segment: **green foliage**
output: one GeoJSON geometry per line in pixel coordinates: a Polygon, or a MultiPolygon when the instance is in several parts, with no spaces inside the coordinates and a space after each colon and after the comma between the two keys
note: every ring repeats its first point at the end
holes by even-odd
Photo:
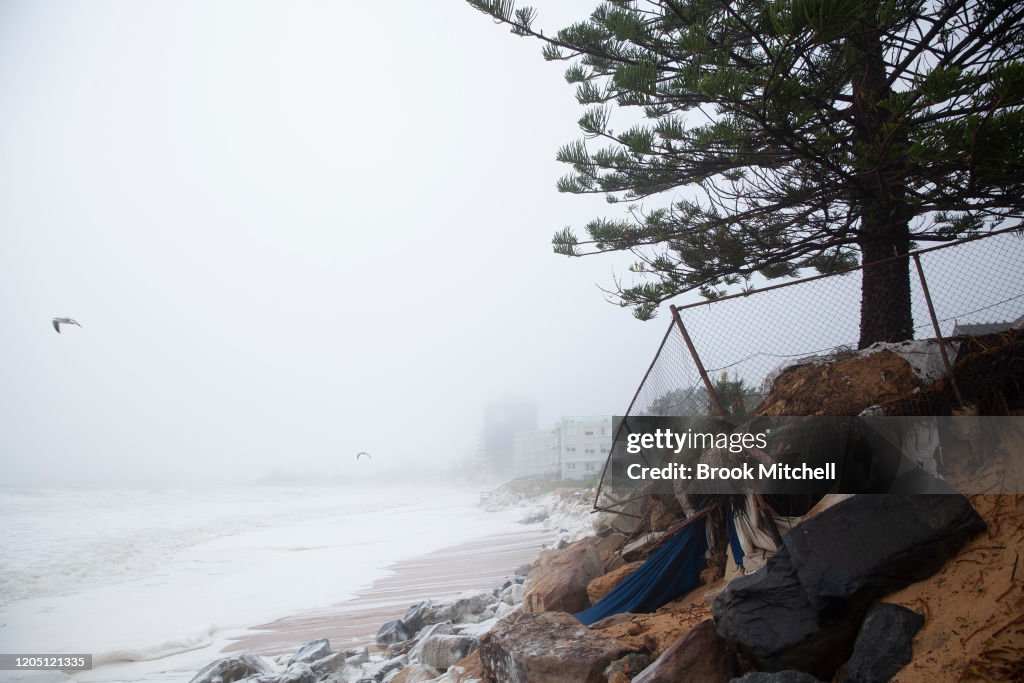
{"type": "Polygon", "coordinates": [[[727,371],[723,371],[720,376],[714,383],[715,392],[720,402],[733,418],[745,418],[750,410],[760,401],[760,395],[745,386],[744,381],[735,375],[731,380],[727,371]]]}
{"type": "Polygon", "coordinates": [[[557,185],[560,192],[604,194],[611,203],[627,202],[632,207],[626,216],[591,221],[582,240],[568,227],[553,237],[555,252],[575,256],[626,250],[636,255],[632,284],[616,285],[613,298],[643,320],[654,316],[661,301],[693,289],[712,299],[734,286],[751,286],[751,276],[792,277],[804,269],[829,273],[856,265],[866,241],[900,244],[951,239],[1021,219],[1024,205],[1024,4],[1010,0],[682,0],[604,2],[587,18],[547,36],[532,27],[537,13],[507,0],[468,0],[470,4],[520,34],[544,41],[544,58],[568,62],[566,77],[587,109],[578,122],[585,138],[562,147],[557,157],[572,169],[557,185]]]}
{"type": "Polygon", "coordinates": [[[669,417],[705,415],[708,413],[708,391],[701,385],[687,388],[677,388],[669,390],[651,402],[644,411],[644,415],[669,417]]]}

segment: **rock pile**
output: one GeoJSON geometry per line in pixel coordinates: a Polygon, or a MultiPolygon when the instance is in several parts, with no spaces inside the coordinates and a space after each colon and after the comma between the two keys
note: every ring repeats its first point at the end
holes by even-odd
{"type": "Polygon", "coordinates": [[[783,537],[783,545],[761,570],[733,581],[714,601],[714,616],[719,636],[737,644],[758,668],[773,671],[792,669],[811,673],[827,681],[849,656],[866,613],[880,597],[931,576],[968,541],[986,528],[984,523],[963,495],[861,496],[850,498],[798,526],[783,537]]]}
{"type": "MultiPolygon", "coordinates": [[[[603,538],[584,539],[560,551],[546,553],[527,581],[524,607],[481,638],[477,679],[492,683],[587,681],[615,683],[752,682],[887,681],[912,659],[911,641],[925,619],[913,610],[878,602],[882,597],[934,574],[986,526],[967,500],[960,495],[852,496],[804,520],[783,536],[781,547],[762,569],[734,580],[719,591],[703,588],[651,615],[617,614],[583,629],[567,611],[579,608],[579,575],[591,570],[603,538]],[[702,594],[714,595],[713,608],[699,599],[702,594]]],[[[626,564],[611,570],[606,560],[604,574],[589,580],[587,600],[606,593],[634,568],[626,564]]]]}
{"type": "Polygon", "coordinates": [[[375,638],[380,653],[372,653],[365,647],[332,651],[328,639],[320,639],[304,644],[294,655],[273,659],[247,654],[220,659],[205,667],[192,679],[191,683],[231,683],[243,681],[247,683],[417,683],[435,680],[459,662],[477,651],[481,636],[489,631],[503,618],[519,611],[524,598],[524,584],[532,567],[525,565],[517,569],[513,578],[493,591],[471,590],[445,601],[426,600],[411,605],[402,618],[390,621],[381,626],[375,638]]]}
{"type": "Polygon", "coordinates": [[[535,563],[517,568],[515,577],[493,591],[471,590],[445,600],[427,600],[411,605],[402,617],[383,624],[376,635],[378,653],[362,648],[332,651],[326,639],[308,643],[291,656],[272,660],[247,654],[211,663],[193,679],[193,683],[427,683],[630,683],[684,683],[793,683],[887,681],[913,658],[912,642],[925,620],[918,610],[880,602],[880,598],[932,576],[987,527],[966,498],[958,495],[858,495],[816,509],[782,537],[778,551],[758,571],[729,580],[708,575],[708,584],[651,614],[618,614],[584,628],[572,615],[608,593],[641,564],[627,563],[623,556],[646,558],[657,532],[631,545],[614,524],[602,525],[598,534],[543,552],[535,563]]]}
{"type": "Polygon", "coordinates": [[[486,510],[494,511],[527,506],[528,509],[520,520],[521,524],[539,524],[545,529],[556,533],[557,537],[551,546],[560,547],[576,541],[593,533],[594,529],[591,513],[594,493],[593,489],[577,489],[565,488],[537,495],[513,487],[509,487],[485,499],[480,505],[486,510]]]}

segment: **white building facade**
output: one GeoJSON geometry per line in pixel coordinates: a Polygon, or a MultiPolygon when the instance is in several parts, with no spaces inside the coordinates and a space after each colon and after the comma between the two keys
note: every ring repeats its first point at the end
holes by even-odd
{"type": "Polygon", "coordinates": [[[586,416],[584,417],[563,417],[559,423],[560,441],[560,471],[562,479],[583,479],[599,476],[612,445],[612,418],[608,416],[586,416]]]}

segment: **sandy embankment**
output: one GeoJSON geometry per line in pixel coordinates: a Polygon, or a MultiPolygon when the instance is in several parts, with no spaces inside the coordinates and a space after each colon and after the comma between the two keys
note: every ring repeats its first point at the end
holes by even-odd
{"type": "Polygon", "coordinates": [[[497,535],[447,548],[393,565],[389,576],[376,582],[349,600],[319,610],[302,613],[253,627],[223,650],[227,652],[245,652],[268,655],[292,652],[302,644],[318,638],[328,638],[333,649],[373,644],[378,629],[384,622],[402,617],[410,605],[423,599],[445,599],[469,589],[492,589],[511,577],[518,566],[535,561],[545,543],[554,539],[554,531],[529,530],[497,535]]]}
{"type": "Polygon", "coordinates": [[[975,539],[933,576],[886,597],[884,601],[903,605],[925,615],[925,624],[914,640],[914,660],[893,679],[899,683],[932,683],[936,681],[1007,681],[1024,679],[1024,568],[1021,556],[1024,551],[1024,495],[976,495],[968,497],[988,526],[987,532],[975,539]]]}

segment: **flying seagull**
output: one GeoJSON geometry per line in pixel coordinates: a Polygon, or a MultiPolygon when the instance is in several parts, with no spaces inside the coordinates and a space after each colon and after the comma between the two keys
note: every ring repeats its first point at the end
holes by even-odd
{"type": "Polygon", "coordinates": [[[62,324],[72,324],[81,327],[80,323],[79,323],[73,319],[65,317],[56,317],[52,319],[52,324],[57,333],[61,333],[60,326],[62,324]]]}
{"type": "Polygon", "coordinates": [[[369,459],[373,459],[371,455],[365,452],[359,452],[356,457],[358,461],[359,460],[361,456],[366,455],[369,459]]]}

